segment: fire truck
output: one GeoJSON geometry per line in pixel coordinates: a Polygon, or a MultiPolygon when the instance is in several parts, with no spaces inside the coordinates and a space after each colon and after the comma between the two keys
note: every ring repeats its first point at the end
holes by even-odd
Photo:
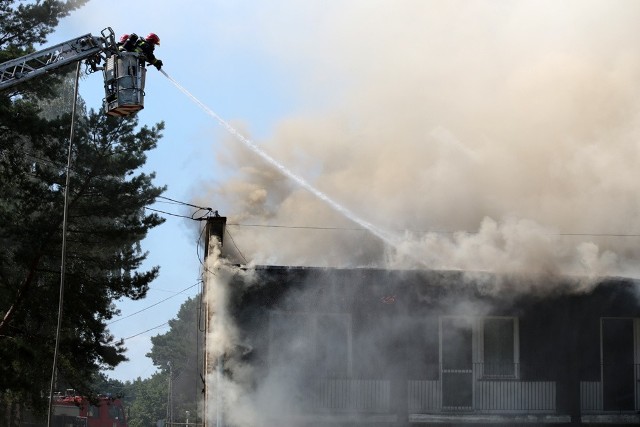
{"type": "Polygon", "coordinates": [[[144,108],[144,90],[146,71],[143,60],[138,53],[121,51],[115,40],[114,31],[109,27],[101,31],[101,36],[95,36],[87,34],[24,56],[0,64],[0,92],[42,75],[56,71],[68,65],[84,61],[87,66],[87,72],[103,71],[105,95],[103,102],[104,112],[109,115],[119,117],[133,114],[144,108]]]}
{"type": "Polygon", "coordinates": [[[52,425],[55,427],[127,427],[127,421],[125,412],[121,399],[108,396],[99,396],[96,400],[92,402],[85,397],[76,395],[73,391],[69,391],[63,395],[58,395],[54,397],[53,408],[53,421],[52,425]]]}

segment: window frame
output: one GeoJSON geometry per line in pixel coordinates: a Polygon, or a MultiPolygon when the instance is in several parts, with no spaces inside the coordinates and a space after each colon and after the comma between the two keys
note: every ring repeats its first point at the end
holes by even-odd
{"type": "Polygon", "coordinates": [[[494,380],[519,380],[521,376],[520,369],[520,355],[519,318],[515,316],[483,316],[477,318],[477,352],[479,367],[481,368],[478,375],[480,379],[494,380]],[[513,323],[513,373],[504,374],[486,373],[485,370],[486,357],[485,344],[485,321],[490,319],[511,320],[513,323]]]}
{"type": "Polygon", "coordinates": [[[632,327],[632,345],[633,353],[632,358],[634,366],[633,368],[634,376],[633,381],[635,384],[634,407],[636,412],[640,407],[640,399],[638,385],[636,384],[640,383],[640,318],[631,316],[601,316],[599,320],[599,343],[600,353],[599,357],[600,365],[600,377],[599,381],[601,393],[601,405],[605,406],[604,397],[605,392],[604,389],[605,378],[604,341],[604,322],[607,320],[626,320],[631,321],[632,327]]]}

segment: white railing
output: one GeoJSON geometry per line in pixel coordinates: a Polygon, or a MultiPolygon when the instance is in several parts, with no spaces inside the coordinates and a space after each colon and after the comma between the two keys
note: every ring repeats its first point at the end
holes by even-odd
{"type": "Polygon", "coordinates": [[[313,383],[306,397],[306,404],[314,411],[340,413],[351,412],[364,413],[388,413],[390,406],[390,381],[386,380],[344,379],[319,379],[313,383]]]}
{"type": "Polygon", "coordinates": [[[478,381],[475,386],[474,403],[474,407],[483,412],[509,412],[544,413],[555,412],[556,408],[556,384],[552,381],[492,381],[478,381]]]}
{"type": "Polygon", "coordinates": [[[408,405],[409,413],[438,411],[442,410],[442,397],[440,381],[434,380],[426,380],[422,381],[408,381],[408,405]]]}
{"type": "Polygon", "coordinates": [[[604,381],[604,386],[602,381],[580,381],[580,395],[581,411],[587,414],[610,413],[624,413],[640,411],[640,364],[629,365],[622,364],[618,365],[600,365],[601,375],[604,381]]]}
{"type": "MultiPolygon", "coordinates": [[[[554,413],[556,409],[556,383],[551,381],[477,381],[473,387],[473,405],[471,409],[476,412],[491,413],[554,413]]],[[[408,408],[410,413],[448,411],[442,404],[441,382],[435,379],[430,381],[408,381],[408,408]]]]}
{"type": "Polygon", "coordinates": [[[408,413],[469,412],[491,414],[509,413],[518,414],[552,414],[556,412],[556,381],[521,381],[521,364],[506,363],[502,364],[476,364],[466,370],[453,371],[441,369],[440,379],[428,380],[414,380],[408,382],[408,413]],[[454,383],[447,383],[454,374],[461,378],[453,378],[454,383]]]}
{"type": "Polygon", "coordinates": [[[602,389],[600,381],[590,381],[588,382],[584,381],[580,383],[580,391],[581,411],[584,413],[597,413],[602,412],[603,408],[602,399],[602,389]]]}

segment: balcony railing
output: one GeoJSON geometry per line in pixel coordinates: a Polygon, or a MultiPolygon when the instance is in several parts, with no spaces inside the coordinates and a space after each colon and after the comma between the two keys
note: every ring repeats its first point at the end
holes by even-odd
{"type": "Polygon", "coordinates": [[[392,399],[391,395],[392,381],[383,379],[314,378],[293,379],[289,376],[287,384],[280,383],[281,388],[278,393],[273,393],[272,398],[268,405],[268,410],[263,413],[265,420],[265,425],[300,425],[333,424],[338,425],[355,423],[361,425],[374,425],[396,423],[398,418],[397,409],[392,409],[392,399]]]}
{"type": "Polygon", "coordinates": [[[584,381],[580,382],[580,392],[581,412],[587,414],[627,413],[640,411],[640,364],[602,364],[600,367],[600,381],[584,381]]]}
{"type": "Polygon", "coordinates": [[[307,396],[309,406],[316,412],[325,412],[342,413],[346,412],[369,413],[388,413],[390,406],[390,380],[338,379],[321,379],[313,382],[310,392],[307,396]]]}
{"type": "MultiPolygon", "coordinates": [[[[559,399],[558,392],[559,383],[554,380],[553,374],[543,366],[538,367],[516,364],[493,365],[477,363],[467,369],[459,367],[454,368],[435,365],[421,371],[428,379],[351,379],[347,378],[327,379],[307,379],[299,383],[290,379],[288,388],[277,395],[285,399],[272,405],[275,412],[301,414],[368,414],[378,417],[391,414],[401,414],[405,409],[410,416],[432,414],[443,416],[476,415],[553,417],[567,414],[567,397],[559,399]],[[563,401],[561,410],[558,404],[559,400],[563,401]],[[407,387],[400,393],[399,388],[407,387]]],[[[601,381],[580,381],[580,394],[581,410],[582,414],[595,414],[628,413],[640,410],[640,364],[632,367],[607,367],[603,365],[601,369],[601,381]]]]}
{"type": "Polygon", "coordinates": [[[274,390],[268,406],[276,414],[352,414],[356,413],[379,414],[385,414],[389,412],[391,404],[391,381],[382,379],[314,378],[306,378],[280,377],[274,390]]]}
{"type": "Polygon", "coordinates": [[[524,367],[512,364],[475,364],[469,369],[433,365],[426,371],[432,379],[403,381],[384,379],[309,379],[291,389],[287,401],[285,412],[328,414],[351,414],[355,413],[384,414],[397,411],[403,407],[410,413],[450,413],[515,414],[554,414],[556,410],[556,381],[521,380],[522,373],[526,373],[527,378],[541,377],[528,366],[524,367]],[[392,397],[392,387],[405,387],[406,398],[396,391],[392,397]]]}
{"type": "MultiPolygon", "coordinates": [[[[467,369],[447,369],[442,366],[439,378],[432,380],[413,380],[408,382],[408,408],[410,413],[436,413],[467,412],[491,414],[509,413],[528,414],[556,413],[556,381],[521,380],[521,365],[512,363],[496,364],[487,364],[475,363],[467,369]]],[[[532,371],[531,367],[527,367],[527,371],[532,371]]]]}

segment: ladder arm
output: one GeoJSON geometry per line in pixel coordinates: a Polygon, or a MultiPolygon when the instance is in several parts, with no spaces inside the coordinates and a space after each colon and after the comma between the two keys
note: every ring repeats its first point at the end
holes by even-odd
{"type": "Polygon", "coordinates": [[[36,77],[63,67],[69,64],[84,60],[95,70],[102,60],[101,52],[109,56],[117,51],[113,31],[109,28],[102,31],[103,37],[96,37],[88,34],[24,56],[0,64],[0,91],[32,79],[36,77]],[[104,35],[107,30],[111,34],[104,35]]]}

